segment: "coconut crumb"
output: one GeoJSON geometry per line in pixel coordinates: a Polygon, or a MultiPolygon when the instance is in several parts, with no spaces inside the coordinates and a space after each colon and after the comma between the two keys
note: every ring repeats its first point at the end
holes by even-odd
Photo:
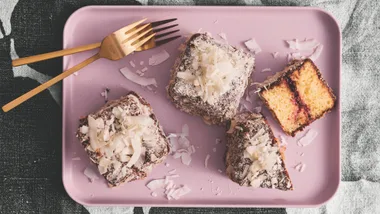
{"type": "Polygon", "coordinates": [[[254,38],[251,38],[251,39],[245,42],[244,43],[247,48],[252,52],[255,54],[257,54],[261,52],[262,50],[260,46],[259,46],[254,38]]]}
{"type": "Polygon", "coordinates": [[[130,65],[134,68],[136,67],[135,63],[131,60],[130,62],[129,60],[130,65]]]}
{"type": "Polygon", "coordinates": [[[208,153],[205,159],[205,168],[208,168],[208,163],[210,156],[208,153]]]}
{"type": "Polygon", "coordinates": [[[79,157],[75,157],[71,159],[74,161],[80,161],[82,159],[79,157]]]}
{"type": "Polygon", "coordinates": [[[273,52],[272,55],[274,59],[275,57],[275,60],[278,56],[279,52],[273,52]]]}
{"type": "Polygon", "coordinates": [[[91,183],[95,181],[93,180],[99,179],[98,175],[97,174],[92,168],[86,167],[83,173],[84,173],[85,176],[89,178],[87,179],[89,179],[91,183]]]}
{"type": "Polygon", "coordinates": [[[218,34],[223,40],[227,41],[227,37],[225,33],[222,32],[218,34]]]}
{"type": "Polygon", "coordinates": [[[317,131],[310,129],[309,129],[304,136],[300,138],[297,142],[297,145],[302,146],[302,147],[310,145],[315,138],[317,137],[318,133],[317,131]]]}
{"type": "Polygon", "coordinates": [[[109,102],[108,101],[108,94],[110,90],[111,89],[107,88],[102,92],[101,91],[101,96],[104,97],[105,103],[109,102]]]}
{"type": "Polygon", "coordinates": [[[270,72],[271,70],[271,68],[264,68],[264,70],[263,68],[261,72],[270,72]]]}
{"type": "Polygon", "coordinates": [[[217,138],[216,137],[215,144],[219,144],[223,141],[221,139],[217,138]]]}
{"type": "Polygon", "coordinates": [[[216,152],[216,148],[214,146],[213,151],[214,152],[216,152]]]}
{"type": "Polygon", "coordinates": [[[170,56],[168,52],[165,50],[163,50],[149,58],[149,65],[156,66],[154,65],[158,65],[162,63],[167,60],[170,56]]]}

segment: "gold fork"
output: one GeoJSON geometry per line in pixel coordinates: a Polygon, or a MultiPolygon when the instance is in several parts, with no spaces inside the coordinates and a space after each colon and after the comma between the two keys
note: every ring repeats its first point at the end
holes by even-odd
{"type": "MultiPolygon", "coordinates": [[[[45,60],[64,56],[73,54],[90,50],[98,48],[101,46],[101,42],[90,44],[67,49],[52,52],[25,57],[13,60],[11,65],[14,67],[23,65],[37,62],[45,60]]],[[[136,49],[135,51],[142,51],[150,48],[152,44],[149,43],[155,43],[155,46],[159,46],[168,42],[179,37],[173,37],[160,40],[156,40],[161,38],[179,31],[180,30],[174,30],[168,32],[157,35],[152,39],[142,46],[136,49]]],[[[153,22],[148,25],[153,28],[152,32],[157,33],[162,31],[166,31],[179,25],[177,24],[173,24],[168,26],[157,28],[158,27],[169,23],[178,20],[175,18],[170,19],[162,20],[153,22]]],[[[123,28],[117,31],[123,31],[123,28]]],[[[139,25],[135,27],[136,29],[139,25]]]]}
{"type": "MultiPolygon", "coordinates": [[[[126,56],[135,51],[139,48],[143,46],[144,50],[146,50],[155,47],[160,44],[156,44],[155,37],[156,33],[152,32],[152,28],[150,24],[139,25],[147,19],[143,19],[127,26],[111,34],[104,38],[101,44],[99,52],[91,57],[69,69],[48,81],[35,88],[12,101],[2,107],[3,111],[7,112],[12,109],[51,86],[98,59],[103,58],[111,60],[118,60],[126,56]],[[149,42],[146,44],[144,43],[149,42]]],[[[168,42],[180,37],[180,36],[168,38],[165,42],[168,42]]]]}

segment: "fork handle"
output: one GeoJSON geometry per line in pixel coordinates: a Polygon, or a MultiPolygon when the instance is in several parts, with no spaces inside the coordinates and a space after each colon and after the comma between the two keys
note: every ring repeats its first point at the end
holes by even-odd
{"type": "Polygon", "coordinates": [[[3,111],[6,112],[16,107],[27,100],[41,92],[46,89],[65,78],[84,67],[100,58],[99,53],[98,53],[93,56],[67,70],[50,80],[46,82],[26,93],[12,101],[2,107],[3,111]]]}
{"type": "Polygon", "coordinates": [[[32,63],[41,61],[54,58],[72,54],[86,51],[98,48],[100,47],[101,43],[92,43],[94,44],[90,44],[62,50],[46,53],[27,57],[16,59],[12,61],[12,66],[14,67],[32,63]]]}

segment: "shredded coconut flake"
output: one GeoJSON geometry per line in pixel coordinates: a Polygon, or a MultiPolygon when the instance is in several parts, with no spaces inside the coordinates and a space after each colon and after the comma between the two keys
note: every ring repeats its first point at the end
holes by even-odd
{"type": "Polygon", "coordinates": [[[213,151],[214,152],[216,152],[216,148],[214,146],[213,151]]]}
{"type": "Polygon", "coordinates": [[[149,58],[149,65],[153,66],[158,65],[165,61],[170,57],[169,53],[165,50],[162,50],[162,51],[156,54],[149,58]]]}
{"type": "Polygon", "coordinates": [[[304,156],[304,153],[301,153],[300,155],[301,157],[304,156]]]}
{"type": "Polygon", "coordinates": [[[218,22],[218,20],[216,20],[215,19],[214,24],[217,24],[218,22]]]}
{"type": "Polygon", "coordinates": [[[291,49],[298,50],[311,50],[318,46],[319,44],[315,39],[311,39],[302,41],[298,41],[298,39],[293,39],[295,40],[288,40],[286,41],[291,49]]]}
{"type": "Polygon", "coordinates": [[[215,144],[218,144],[222,142],[221,139],[217,138],[216,137],[215,144]]]}
{"type": "Polygon", "coordinates": [[[121,69],[120,68],[120,72],[128,79],[133,82],[142,86],[146,86],[153,85],[156,87],[157,87],[157,83],[155,79],[153,78],[146,78],[139,76],[130,70],[126,67],[125,67],[121,69]]]}
{"type": "Polygon", "coordinates": [[[277,58],[279,53],[280,52],[273,52],[272,54],[273,58],[277,58]]]}
{"type": "Polygon", "coordinates": [[[151,190],[153,190],[153,191],[159,188],[164,188],[165,186],[165,179],[156,179],[152,180],[145,186],[151,190]]]}
{"type": "Polygon", "coordinates": [[[171,174],[173,175],[169,175],[165,176],[165,179],[176,178],[181,177],[177,174],[171,174]]]}
{"type": "Polygon", "coordinates": [[[271,70],[271,68],[265,68],[260,72],[270,72],[271,70]]]}
{"type": "Polygon", "coordinates": [[[174,138],[178,137],[178,135],[174,133],[170,133],[167,137],[168,138],[174,138]]]}
{"type": "Polygon", "coordinates": [[[186,124],[185,123],[182,127],[182,136],[185,137],[189,136],[189,126],[186,124]]]}
{"type": "Polygon", "coordinates": [[[168,172],[170,174],[174,174],[176,171],[176,169],[174,169],[168,172]]]}
{"type": "Polygon", "coordinates": [[[208,163],[210,156],[209,154],[208,154],[205,159],[205,168],[208,168],[208,163]]]}
{"type": "Polygon", "coordinates": [[[294,53],[290,53],[290,60],[298,60],[302,58],[301,53],[297,52],[292,52],[294,53]]]}
{"type": "Polygon", "coordinates": [[[222,32],[218,34],[223,40],[227,41],[227,37],[225,33],[222,32]]]}
{"type": "Polygon", "coordinates": [[[300,167],[300,172],[303,172],[306,168],[306,164],[302,164],[301,169],[300,167]]]}
{"type": "Polygon", "coordinates": [[[166,164],[165,162],[165,166],[168,167],[171,165],[167,163],[166,164]]]}
{"type": "Polygon", "coordinates": [[[297,143],[297,145],[302,146],[307,146],[312,143],[313,140],[317,137],[318,133],[318,132],[311,129],[309,129],[304,136],[299,139],[297,143]]]}
{"type": "Polygon", "coordinates": [[[314,51],[310,56],[308,56],[312,61],[316,61],[319,57],[322,52],[323,48],[323,45],[321,44],[317,46],[314,51]]]}
{"type": "Polygon", "coordinates": [[[260,113],[262,111],[262,107],[260,106],[258,106],[254,108],[254,110],[256,113],[260,113]]]}
{"type": "Polygon", "coordinates": [[[181,186],[183,187],[178,188],[171,193],[170,196],[176,200],[177,200],[181,197],[191,192],[191,189],[185,185],[181,186]]]}
{"type": "Polygon", "coordinates": [[[142,72],[146,72],[148,69],[149,68],[145,67],[141,69],[142,72]]]}
{"type": "Polygon", "coordinates": [[[140,65],[144,65],[144,61],[140,61],[140,65]]]}
{"type": "Polygon", "coordinates": [[[294,167],[297,171],[302,172],[306,169],[306,164],[305,164],[301,162],[301,163],[298,164],[294,167]]]}
{"type": "Polygon", "coordinates": [[[105,102],[108,102],[108,92],[111,90],[107,88],[102,92],[101,91],[101,96],[104,97],[105,102]]]}
{"type": "Polygon", "coordinates": [[[281,142],[280,146],[284,146],[288,145],[288,144],[284,136],[281,135],[279,136],[280,140],[280,144],[281,142]]]}
{"type": "Polygon", "coordinates": [[[130,63],[130,64],[134,69],[136,65],[135,64],[132,60],[128,62],[130,63]]]}
{"type": "Polygon", "coordinates": [[[257,43],[255,39],[253,39],[253,38],[249,40],[244,43],[247,48],[252,52],[255,54],[257,54],[261,52],[262,51],[260,47],[257,43]]]}
{"type": "Polygon", "coordinates": [[[97,179],[99,178],[97,174],[92,168],[86,167],[84,171],[84,175],[88,177],[90,181],[91,182],[92,182],[97,179]]]}
{"type": "Polygon", "coordinates": [[[78,76],[78,72],[74,72],[74,75],[77,76],[78,76]]]}
{"type": "Polygon", "coordinates": [[[220,173],[224,172],[220,169],[218,169],[218,172],[220,173]]]}
{"type": "Polygon", "coordinates": [[[156,192],[152,192],[151,195],[153,197],[157,197],[157,193],[156,192]]]}
{"type": "Polygon", "coordinates": [[[181,157],[182,163],[186,165],[190,165],[190,164],[192,160],[191,155],[188,153],[182,153],[181,157]]]}
{"type": "Polygon", "coordinates": [[[75,157],[71,159],[74,161],[78,161],[82,159],[79,157],[75,157]]]}
{"type": "Polygon", "coordinates": [[[298,164],[294,167],[297,171],[301,171],[300,170],[302,166],[302,163],[300,163],[298,164]]]}

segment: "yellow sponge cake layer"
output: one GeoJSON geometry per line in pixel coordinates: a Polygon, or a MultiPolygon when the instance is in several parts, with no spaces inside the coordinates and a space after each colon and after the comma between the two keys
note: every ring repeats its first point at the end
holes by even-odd
{"type": "Polygon", "coordinates": [[[303,125],[307,123],[308,119],[308,115],[303,109],[298,107],[296,100],[292,91],[291,91],[289,86],[285,79],[282,79],[278,84],[273,86],[270,90],[264,90],[261,95],[268,104],[269,104],[273,114],[276,115],[277,119],[282,126],[285,132],[290,133],[294,132],[298,128],[303,125]]]}
{"type": "Polygon", "coordinates": [[[280,124],[285,133],[289,135],[294,136],[297,132],[302,130],[308,125],[328,112],[334,107],[335,99],[336,99],[332,91],[323,79],[318,69],[310,58],[303,60],[296,60],[287,66],[284,70],[269,78],[263,83],[259,91],[259,95],[269,109],[280,124]]]}
{"type": "Polygon", "coordinates": [[[309,109],[309,112],[312,119],[316,119],[322,116],[329,109],[333,108],[334,104],[335,98],[330,89],[325,83],[322,79],[318,70],[312,61],[307,60],[300,69],[293,72],[290,76],[291,80],[295,83],[296,90],[299,94],[300,98],[309,109]]]}

